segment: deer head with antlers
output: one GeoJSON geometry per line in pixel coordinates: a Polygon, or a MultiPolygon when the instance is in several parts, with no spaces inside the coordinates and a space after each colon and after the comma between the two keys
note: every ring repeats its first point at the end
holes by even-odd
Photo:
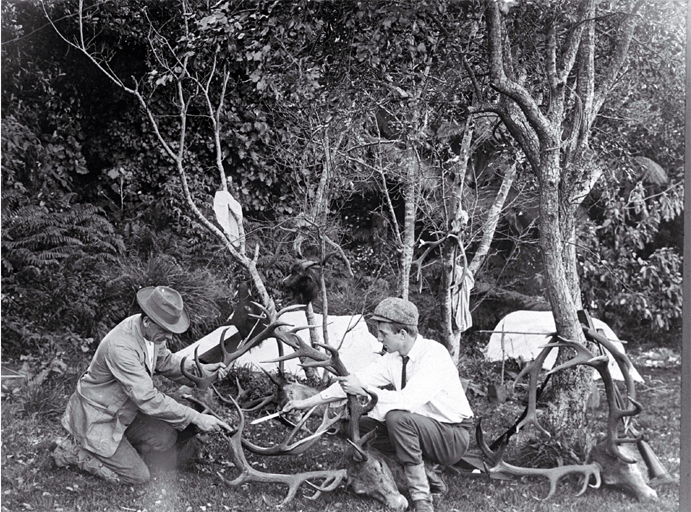
{"type": "MultiPolygon", "coordinates": [[[[294,498],[300,486],[306,484],[316,491],[315,495],[335,489],[347,477],[350,486],[357,492],[372,496],[395,510],[405,510],[408,501],[399,493],[388,466],[376,454],[370,453],[366,444],[367,439],[361,439],[356,426],[364,410],[355,396],[348,396],[350,417],[348,430],[354,447],[346,452],[347,469],[341,469],[305,472],[291,475],[260,472],[250,465],[245,458],[244,449],[260,455],[273,455],[300,454],[307,450],[346,415],[346,408],[323,407],[322,421],[315,431],[304,436],[304,428],[312,415],[316,412],[314,407],[295,425],[286,438],[271,446],[265,447],[257,445],[243,436],[245,428],[245,412],[236,399],[223,397],[209,381],[194,375],[189,376],[200,386],[210,387],[215,390],[221,402],[229,405],[235,410],[238,417],[236,429],[224,435],[229,445],[229,453],[236,467],[240,469],[240,475],[231,480],[219,475],[227,485],[237,486],[249,482],[281,483],[288,486],[288,493],[282,504],[288,503],[294,498]],[[356,483],[364,481],[369,483],[365,486],[356,483]]],[[[271,362],[279,362],[293,358],[310,359],[302,366],[323,368],[336,375],[347,376],[348,372],[342,362],[337,349],[329,345],[318,344],[314,348],[295,334],[304,327],[287,330],[288,326],[278,321],[281,315],[296,307],[286,308],[274,315],[262,308],[266,326],[261,332],[232,352],[227,352],[221,336],[221,351],[224,363],[228,364],[267,338],[274,337],[293,351],[271,362]]],[[[216,414],[207,403],[189,395],[185,397],[210,414],[216,414]]],[[[376,405],[376,397],[372,396],[369,407],[376,405]]],[[[199,359],[195,353],[195,363],[199,359]]]]}
{"type": "Polygon", "coordinates": [[[568,474],[576,473],[583,475],[583,484],[578,494],[585,492],[592,477],[595,487],[599,487],[601,482],[619,489],[641,500],[657,500],[657,494],[637,466],[634,452],[626,445],[636,443],[648,467],[650,478],[658,483],[667,483],[672,479],[661,465],[641,435],[631,424],[629,419],[641,413],[642,407],[636,400],[635,385],[631,373],[632,365],[628,357],[623,353],[605,336],[595,330],[586,313],[587,324],[582,325],[587,340],[607,349],[616,362],[624,377],[626,396],[622,396],[613,379],[608,366],[609,358],[603,353],[594,353],[582,344],[555,336],[532,363],[523,369],[516,379],[516,383],[525,375],[530,376],[528,406],[515,425],[490,446],[484,442],[481,424],[478,423],[476,433],[477,443],[487,460],[486,471],[490,476],[504,474],[523,476],[543,476],[550,480],[550,490],[546,500],[555,493],[558,480],[568,474]],[[503,461],[503,454],[510,437],[525,426],[532,425],[546,436],[550,434],[539,424],[536,414],[536,403],[550,376],[557,372],[577,365],[585,365],[594,368],[601,376],[607,398],[608,410],[606,432],[602,440],[590,450],[587,464],[561,466],[553,468],[525,468],[514,466],[503,461]],[[575,350],[575,357],[549,371],[543,384],[538,391],[538,376],[544,361],[550,351],[558,347],[567,347],[575,350]],[[619,430],[622,423],[626,429],[623,437],[619,430]]]}

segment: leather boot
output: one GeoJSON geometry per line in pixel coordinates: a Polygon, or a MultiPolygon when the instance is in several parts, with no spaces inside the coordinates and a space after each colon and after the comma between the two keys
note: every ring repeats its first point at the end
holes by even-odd
{"type": "Polygon", "coordinates": [[[75,444],[70,438],[59,438],[52,442],[53,449],[51,455],[54,462],[57,467],[65,467],[71,465],[77,466],[79,469],[95,475],[111,482],[120,482],[117,474],[110,469],[104,466],[102,462],[95,458],[91,453],[75,444]]]}
{"type": "Polygon", "coordinates": [[[430,494],[442,496],[448,492],[448,488],[443,479],[442,476],[443,471],[441,465],[425,461],[425,469],[430,489],[430,494]]]}
{"type": "Polygon", "coordinates": [[[428,479],[425,470],[425,466],[422,462],[421,464],[404,466],[404,470],[413,507],[414,512],[434,512],[428,479]]]}

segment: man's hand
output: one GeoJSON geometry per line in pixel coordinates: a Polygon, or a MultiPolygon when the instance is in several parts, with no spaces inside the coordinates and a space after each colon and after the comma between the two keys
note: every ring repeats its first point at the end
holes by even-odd
{"type": "Polygon", "coordinates": [[[199,429],[205,432],[217,432],[223,430],[230,432],[234,431],[228,424],[212,415],[206,414],[200,414],[197,419],[193,422],[199,429]]]}
{"type": "Polygon", "coordinates": [[[358,395],[367,396],[367,393],[364,388],[360,380],[354,375],[349,375],[344,377],[336,377],[335,380],[339,382],[343,390],[347,393],[353,395],[358,395]]]}
{"type": "Polygon", "coordinates": [[[226,368],[225,364],[221,362],[216,363],[204,364],[201,365],[203,375],[201,377],[207,377],[211,375],[216,374],[216,382],[220,382],[226,378],[229,372],[229,368],[226,368]]]}
{"type": "Polygon", "coordinates": [[[282,413],[286,414],[294,410],[302,410],[311,406],[307,403],[307,399],[302,400],[298,399],[288,401],[282,408],[282,413]]]}

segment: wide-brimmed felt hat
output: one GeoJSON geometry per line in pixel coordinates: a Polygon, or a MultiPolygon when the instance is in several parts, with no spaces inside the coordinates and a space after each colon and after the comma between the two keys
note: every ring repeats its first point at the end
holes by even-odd
{"type": "Polygon", "coordinates": [[[166,286],[144,287],[137,292],[137,300],[144,313],[161,327],[173,333],[178,334],[185,332],[188,328],[190,323],[189,317],[185,310],[182,298],[176,290],[166,286]]]}
{"type": "Polygon", "coordinates": [[[411,302],[400,298],[390,297],[381,301],[376,307],[371,319],[375,321],[394,322],[407,325],[417,326],[419,317],[418,310],[416,306],[411,302]]]}

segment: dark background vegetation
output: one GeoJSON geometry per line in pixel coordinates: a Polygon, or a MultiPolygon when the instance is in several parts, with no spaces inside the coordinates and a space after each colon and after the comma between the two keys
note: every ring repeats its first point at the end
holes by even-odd
{"type": "MultiPolygon", "coordinates": [[[[106,509],[95,491],[92,498],[69,499],[78,487],[42,495],[26,486],[47,470],[43,461],[49,436],[58,432],[57,420],[67,397],[102,336],[120,320],[135,311],[135,290],[151,284],[169,284],[183,294],[193,325],[173,346],[178,349],[226,322],[236,303],[235,290],[247,278],[221,245],[192,219],[182,201],[172,165],[162,154],[137,104],[55,34],[39,1],[5,1],[2,7],[2,366],[41,380],[15,396],[3,394],[3,493],[9,485],[23,489],[22,499],[6,496],[14,509],[51,509],[66,500],[65,509],[106,509]],[[39,434],[28,439],[7,429],[5,412],[8,407],[39,434]],[[39,471],[27,474],[19,470],[31,466],[39,471]],[[15,465],[6,478],[9,456],[15,465]]],[[[244,210],[248,236],[260,249],[260,270],[270,292],[280,306],[292,300],[283,282],[296,258],[280,227],[299,211],[321,165],[298,159],[301,117],[322,115],[307,108],[314,102],[344,116],[343,125],[396,139],[396,120],[385,116],[396,106],[384,76],[404,67],[409,39],[430,37],[435,26],[429,19],[436,2],[398,6],[396,13],[384,2],[291,2],[276,8],[238,4],[238,8],[257,9],[238,54],[261,50],[262,26],[287,26],[284,52],[296,54],[316,70],[311,83],[282,72],[280,51],[262,56],[263,76],[257,75],[257,60],[238,58],[225,143],[228,149],[224,165],[244,210]]],[[[638,32],[629,68],[595,128],[591,145],[608,170],[584,204],[579,253],[584,304],[616,330],[634,355],[659,346],[675,351],[680,349],[683,126],[683,33],[676,21],[684,2],[662,2],[638,32]]],[[[382,297],[395,293],[399,265],[390,224],[381,221],[383,197],[354,163],[345,170],[331,203],[330,226],[351,262],[355,277],[347,277],[337,265],[329,268],[328,287],[330,314],[369,312],[382,297]]],[[[494,290],[515,292],[519,295],[476,293],[471,297],[474,327],[462,336],[462,370],[482,388],[498,372],[479,363],[478,351],[501,316],[522,306],[519,297],[542,295],[540,259],[534,225],[536,205],[528,203],[534,180],[525,172],[514,187],[528,195],[504,216],[479,280],[494,290]]],[[[105,2],[98,11],[100,50],[111,55],[111,67],[122,76],[140,76],[148,71],[151,59],[145,26],[135,13],[145,4],[152,20],[165,23],[177,2],[105,2]]],[[[426,265],[412,288],[411,298],[420,308],[422,333],[435,339],[439,323],[439,267],[426,265]]],[[[214,188],[213,156],[200,130],[193,128],[194,193],[211,207],[214,188]]],[[[472,96],[467,81],[429,101],[441,112],[462,115],[472,96]]],[[[478,172],[470,187],[492,187],[492,176],[479,172],[494,153],[507,147],[499,131],[472,156],[478,172]]],[[[128,492],[121,505],[157,509],[158,489],[128,492]]],[[[46,2],[51,17],[69,32],[71,1],[46,2]]],[[[438,131],[429,136],[428,155],[453,154],[458,141],[443,139],[438,131]]],[[[446,5],[455,17],[477,15],[474,1],[446,5]]],[[[651,370],[650,379],[668,390],[679,381],[651,370]]],[[[213,484],[218,500],[209,510],[220,510],[229,492],[213,484]]],[[[346,496],[326,497],[325,510],[338,510],[346,496]]],[[[79,475],[79,489],[99,489],[101,484],[79,475]]],[[[670,460],[674,459],[675,443],[655,446],[670,460]]],[[[398,215],[402,214],[395,183],[390,183],[398,215]]],[[[189,501],[194,510],[207,505],[200,497],[189,501]]],[[[526,27],[538,12],[525,7],[526,27]]],[[[441,49],[429,50],[431,59],[445,59],[441,49]]],[[[657,403],[656,384],[649,384],[651,402],[657,403]]],[[[678,434],[649,419],[670,438],[678,434]]],[[[182,501],[168,510],[188,510],[186,501],[182,501]]],[[[197,478],[212,480],[204,466],[197,478]]],[[[487,399],[474,396],[480,410],[487,399]]],[[[673,393],[663,396],[673,406],[673,393]]],[[[675,424],[673,413],[664,424],[675,424]]]]}

